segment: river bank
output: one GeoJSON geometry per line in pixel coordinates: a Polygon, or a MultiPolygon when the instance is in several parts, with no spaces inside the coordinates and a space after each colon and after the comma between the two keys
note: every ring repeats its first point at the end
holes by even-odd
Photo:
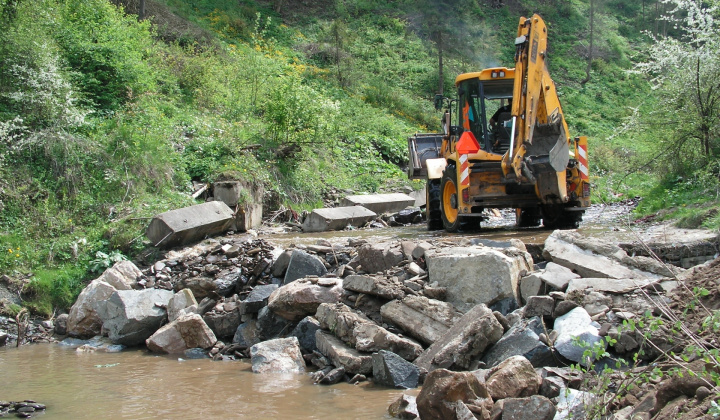
{"type": "MultiPolygon", "coordinates": [[[[296,336],[305,357],[298,362],[318,371],[310,377],[311,383],[358,383],[375,388],[364,380],[370,376],[378,383],[377,363],[388,363],[388,359],[377,361],[374,354],[368,371],[369,353],[382,350],[395,352],[418,367],[415,384],[402,386],[412,388],[446,368],[456,371],[468,371],[490,383],[502,360],[524,358],[538,371],[530,375],[530,382],[537,381],[537,387],[517,394],[549,399],[558,398],[563,388],[584,392],[598,385],[590,382],[579,383],[565,367],[582,359],[582,346],[562,339],[558,321],[570,312],[582,311],[583,339],[604,337],[621,342],[609,355],[622,365],[644,341],[634,332],[629,340],[620,338],[619,325],[654,311],[652,305],[668,306],[673,303],[668,290],[678,287],[676,280],[662,278],[681,274],[683,270],[657,275],[666,268],[646,259],[629,257],[618,246],[582,235],[534,230],[519,231],[528,244],[513,238],[498,242],[503,227],[464,235],[424,234],[420,237],[398,235],[399,229],[352,233],[361,237],[347,239],[345,231],[320,239],[310,236],[276,235],[279,244],[246,236],[223,237],[191,247],[172,251],[142,271],[126,269],[101,277],[134,295],[148,289],[171,290],[193,297],[180,307],[152,298],[148,307],[167,308],[171,322],[152,334],[162,323],[146,334],[148,346],[155,352],[181,353],[177,356],[185,360],[192,347],[185,336],[172,344],[155,337],[185,315],[171,313],[180,310],[211,328],[204,351],[218,361],[252,360],[250,368],[257,373],[254,348],[277,337],[296,336]],[[474,288],[464,290],[460,300],[455,282],[485,283],[458,273],[448,280],[442,280],[458,263],[496,274],[508,269],[509,295],[476,296],[474,288]],[[452,263],[433,271],[432,264],[441,264],[447,252],[508,259],[510,266],[496,265],[488,269],[489,260],[452,263]],[[411,321],[418,321],[407,309],[432,308],[443,313],[424,314],[443,324],[430,333],[411,321]],[[621,263],[618,272],[599,273],[591,261],[576,265],[576,261],[589,252],[609,264],[621,263]],[[481,347],[456,346],[442,331],[449,329],[471,343],[489,341],[481,347]],[[634,280],[618,288],[614,282],[600,286],[602,277],[624,277],[642,279],[642,288],[634,280]],[[298,322],[316,326],[311,330],[314,349],[307,345],[307,334],[297,333],[298,322]],[[641,291],[652,284],[658,296],[643,304],[641,291]],[[518,354],[499,349],[502,342],[520,339],[509,346],[525,348],[518,354]],[[546,265],[549,260],[567,266],[562,274],[546,265]],[[575,286],[555,282],[559,276],[579,280],[575,286]],[[570,259],[563,255],[578,246],[586,250],[570,259]],[[304,268],[293,267],[293,258],[304,261],[304,268]],[[262,289],[269,289],[259,300],[252,295],[262,289]],[[439,354],[451,355],[448,363],[438,359],[439,354]],[[529,336],[518,337],[518,331],[535,331],[529,336]],[[478,331],[475,318],[487,320],[478,331]],[[349,350],[353,362],[338,354],[349,350]],[[522,271],[508,268],[525,265],[522,271]],[[395,239],[379,239],[388,234],[395,239]]],[[[466,408],[482,416],[493,413],[492,401],[510,403],[513,394],[496,394],[479,406],[472,402],[475,397],[460,398],[466,408]]],[[[113,342],[131,346],[141,342],[127,342],[127,331],[100,313],[113,342]]],[[[615,403],[616,410],[634,406],[628,399],[615,403]]],[[[394,379],[392,372],[379,382],[392,386],[394,379]]],[[[83,345],[80,352],[106,350],[83,345]]],[[[585,372],[587,381],[592,381],[596,368],[585,372]]],[[[664,342],[647,341],[669,351],[664,342]]],[[[697,297],[683,296],[676,305],[697,297]]],[[[632,398],[647,397],[654,388],[632,398]]],[[[623,235],[621,228],[613,227],[612,232],[623,235]]],[[[95,308],[105,297],[85,308],[95,308]]],[[[97,367],[114,368],[111,362],[97,367]]],[[[708,274],[703,282],[715,281],[708,274]]],[[[682,281],[694,280],[693,273],[682,281]]],[[[665,227],[665,239],[672,229],[665,227]]],[[[518,376],[518,370],[506,374],[518,376]]]]}

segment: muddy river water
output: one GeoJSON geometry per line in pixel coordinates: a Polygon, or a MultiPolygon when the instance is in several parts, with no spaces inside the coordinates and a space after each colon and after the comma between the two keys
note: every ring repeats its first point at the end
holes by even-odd
{"type": "Polygon", "coordinates": [[[118,353],[77,353],[74,349],[56,344],[39,344],[13,348],[0,348],[0,400],[17,400],[32,399],[48,406],[47,412],[37,417],[48,419],[204,419],[216,418],[233,419],[374,419],[387,418],[387,407],[402,391],[378,387],[368,383],[354,385],[341,383],[330,387],[313,385],[308,374],[253,374],[247,362],[215,362],[208,360],[181,360],[176,357],[152,355],[145,350],[131,350],[118,353]]]}
{"type": "MultiPolygon", "coordinates": [[[[366,382],[357,385],[340,384],[329,387],[314,385],[307,374],[271,375],[253,374],[247,361],[215,362],[207,360],[183,360],[176,357],[152,355],[147,350],[133,349],[119,353],[77,353],[74,349],[56,344],[38,344],[18,348],[0,348],[0,400],[17,400],[32,399],[47,405],[48,409],[42,418],[63,419],[149,419],[226,418],[269,419],[281,418],[304,419],[371,419],[388,418],[387,407],[402,391],[378,387],[366,382]]],[[[431,237],[454,242],[474,237],[498,240],[516,238],[528,243],[541,244],[551,232],[541,229],[512,229],[512,214],[503,214],[491,220],[483,230],[464,235],[429,232],[422,225],[399,228],[313,234],[287,233],[265,237],[282,248],[292,244],[310,244],[322,239],[337,243],[360,237],[377,241],[397,239],[423,239],[431,237]]],[[[622,221],[629,209],[623,208],[595,209],[587,214],[580,232],[616,241],[632,239],[633,232],[622,221]]]]}

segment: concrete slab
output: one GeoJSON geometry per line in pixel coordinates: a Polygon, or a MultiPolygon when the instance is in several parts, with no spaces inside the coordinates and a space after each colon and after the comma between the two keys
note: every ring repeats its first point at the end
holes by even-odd
{"type": "Polygon", "coordinates": [[[215,201],[222,201],[230,207],[236,209],[236,216],[235,225],[230,227],[237,231],[243,232],[260,227],[262,221],[264,188],[260,185],[256,186],[239,181],[218,181],[213,184],[213,193],[215,201]]]}
{"type": "Polygon", "coordinates": [[[341,202],[341,206],[362,206],[378,214],[389,213],[395,213],[409,206],[415,206],[415,198],[406,194],[398,193],[393,193],[389,194],[356,195],[345,197],[341,202]]]}
{"type": "Polygon", "coordinates": [[[362,206],[351,206],[349,207],[325,208],[313,210],[307,217],[303,224],[303,231],[308,232],[319,232],[333,230],[341,230],[348,226],[360,227],[366,223],[373,220],[377,217],[376,213],[362,206]]]}
{"type": "Polygon", "coordinates": [[[186,244],[200,240],[206,237],[222,233],[229,227],[233,220],[233,211],[224,203],[217,200],[166,212],[155,216],[150,223],[145,234],[154,246],[166,248],[186,244]]]}

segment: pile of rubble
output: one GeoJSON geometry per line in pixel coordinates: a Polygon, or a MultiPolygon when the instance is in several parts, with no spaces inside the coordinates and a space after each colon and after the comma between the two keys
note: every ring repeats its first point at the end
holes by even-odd
{"type": "MultiPolygon", "coordinates": [[[[535,419],[580,418],[597,397],[586,390],[583,375],[567,366],[575,364],[589,370],[612,366],[627,367],[645,339],[640,332],[620,332],[621,325],[673,302],[667,295],[688,274],[644,257],[632,258],[617,246],[571,232],[556,231],[544,242],[544,262],[536,265],[520,240],[504,242],[468,240],[464,243],[409,241],[381,243],[353,240],[342,246],[325,242],[283,250],[249,237],[210,240],[186,250],[169,252],[163,260],[142,271],[129,262],[120,262],[91,283],[81,294],[65,320],[68,335],[79,337],[107,335],[109,339],[96,338],[94,351],[115,351],[124,346],[146,345],[153,352],[219,359],[251,358],[253,372],[302,372],[311,365],[316,383],[359,382],[371,378],[376,383],[396,388],[423,388],[418,396],[404,395],[389,408],[391,415],[403,418],[443,419],[448,418],[519,419],[532,412],[535,419]]],[[[627,418],[648,418],[664,409],[656,392],[654,403],[636,404],[651,395],[650,388],[615,400],[613,408],[627,418]]],[[[678,344],[658,329],[640,357],[650,360],[667,351],[678,351],[678,344]]],[[[681,387],[681,393],[700,400],[699,385],[681,387]]]]}

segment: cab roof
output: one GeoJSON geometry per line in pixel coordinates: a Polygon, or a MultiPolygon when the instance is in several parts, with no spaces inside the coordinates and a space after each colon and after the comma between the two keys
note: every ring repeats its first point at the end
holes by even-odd
{"type": "Polygon", "coordinates": [[[456,86],[460,84],[461,82],[472,79],[488,80],[503,79],[514,79],[515,68],[497,67],[491,68],[485,69],[479,72],[475,72],[465,73],[458,75],[455,81],[456,86]],[[499,77],[499,72],[503,71],[505,73],[504,77],[499,77]],[[492,77],[494,72],[497,77],[492,77]]]}

